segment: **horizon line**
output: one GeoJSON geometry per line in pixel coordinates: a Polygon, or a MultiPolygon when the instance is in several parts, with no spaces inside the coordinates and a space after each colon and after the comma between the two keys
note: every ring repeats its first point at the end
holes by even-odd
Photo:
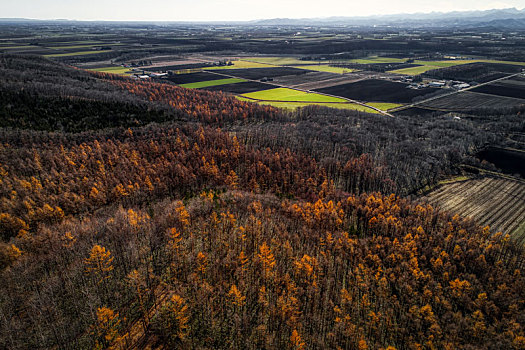
{"type": "Polygon", "coordinates": [[[459,10],[443,12],[444,11],[418,12],[405,12],[377,14],[350,16],[339,16],[335,15],[331,16],[313,17],[283,17],[261,18],[254,19],[222,20],[161,20],[147,19],[135,20],[131,19],[127,20],[117,19],[82,19],[60,18],[39,18],[17,17],[0,17],[0,21],[11,20],[40,21],[51,21],[74,22],[117,22],[124,23],[128,22],[143,23],[224,23],[247,22],[252,22],[270,20],[324,20],[334,18],[346,18],[350,19],[361,18],[367,18],[393,16],[412,15],[450,14],[457,13],[480,12],[485,12],[501,10],[515,10],[520,12],[525,11],[525,7],[520,9],[516,7],[503,7],[501,8],[493,8],[485,10],[459,10]]]}

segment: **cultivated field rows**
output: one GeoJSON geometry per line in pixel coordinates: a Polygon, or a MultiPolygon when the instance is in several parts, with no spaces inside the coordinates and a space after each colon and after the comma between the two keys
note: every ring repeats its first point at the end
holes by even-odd
{"type": "Polygon", "coordinates": [[[467,110],[481,108],[503,108],[525,104],[525,99],[521,99],[508,97],[485,94],[466,91],[450,95],[444,96],[440,98],[437,98],[419,105],[421,107],[440,110],[450,111],[467,110]]]}
{"type": "Polygon", "coordinates": [[[525,239],[525,233],[517,229],[522,227],[525,220],[525,182],[501,178],[485,177],[486,178],[462,181],[446,184],[429,194],[426,198],[430,203],[448,211],[453,212],[465,217],[470,217],[476,220],[482,224],[490,226],[494,230],[512,234],[518,239],[525,239]]]}

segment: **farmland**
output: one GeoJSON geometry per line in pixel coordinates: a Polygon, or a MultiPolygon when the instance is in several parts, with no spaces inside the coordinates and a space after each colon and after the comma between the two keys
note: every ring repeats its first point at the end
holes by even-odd
{"type": "Polygon", "coordinates": [[[168,77],[169,80],[177,84],[182,84],[197,83],[205,81],[218,80],[224,79],[226,77],[219,75],[206,72],[194,72],[196,73],[180,74],[174,74],[168,77]]]}
{"type": "Polygon", "coordinates": [[[322,72],[327,72],[339,74],[343,74],[350,73],[354,71],[355,70],[341,67],[335,67],[327,65],[306,65],[302,66],[296,66],[296,68],[300,68],[305,69],[322,72]]]}
{"type": "Polygon", "coordinates": [[[179,85],[182,87],[189,88],[202,88],[216,86],[231,84],[235,84],[237,83],[244,82],[246,81],[242,79],[232,78],[225,78],[227,79],[222,79],[207,81],[196,82],[192,83],[183,84],[179,85]]]}
{"type": "Polygon", "coordinates": [[[521,241],[525,241],[525,228],[523,224],[525,220],[525,182],[496,177],[485,177],[483,178],[454,182],[443,185],[429,194],[427,198],[431,204],[436,205],[442,208],[466,217],[470,217],[477,220],[484,225],[488,225],[494,230],[509,233],[521,241]]]}
{"type": "Polygon", "coordinates": [[[475,109],[490,108],[503,108],[519,106],[525,104],[525,99],[521,99],[484,94],[467,91],[464,91],[451,95],[440,97],[430,101],[422,103],[418,106],[422,107],[444,111],[466,111],[475,109]]]}
{"type": "Polygon", "coordinates": [[[519,73],[523,67],[517,64],[512,64],[477,62],[462,65],[458,65],[430,71],[426,73],[427,76],[442,79],[448,79],[470,81],[468,82],[474,81],[480,83],[487,82],[507,75],[519,73]]]}
{"type": "Polygon", "coordinates": [[[238,99],[242,101],[252,102],[256,102],[262,105],[267,105],[279,108],[289,109],[291,110],[302,107],[313,106],[319,106],[347,110],[351,110],[364,112],[368,113],[377,114],[378,112],[374,110],[358,104],[346,102],[344,103],[335,103],[323,102],[325,103],[317,102],[295,102],[277,101],[255,100],[239,96],[238,99]]]}
{"type": "Polygon", "coordinates": [[[233,60],[235,61],[231,61],[231,65],[226,66],[206,67],[205,69],[209,70],[224,69],[235,69],[256,68],[264,68],[273,67],[273,65],[261,63],[242,60],[233,60]]]}
{"type": "Polygon", "coordinates": [[[210,86],[203,88],[210,91],[219,91],[231,93],[236,94],[242,94],[255,92],[267,90],[276,88],[277,86],[265,83],[256,82],[252,81],[248,81],[244,82],[240,82],[232,84],[228,84],[216,86],[210,86]]]}
{"type": "Polygon", "coordinates": [[[439,89],[429,88],[420,89],[416,90],[407,88],[408,84],[384,80],[377,80],[372,79],[368,80],[362,80],[354,83],[344,84],[326,88],[316,89],[315,91],[362,101],[384,102],[393,103],[407,103],[411,102],[413,98],[439,92],[439,89]]]}
{"type": "Polygon", "coordinates": [[[51,54],[44,55],[45,57],[56,58],[60,57],[79,56],[88,55],[106,53],[111,52],[111,50],[93,50],[91,51],[82,51],[65,53],[51,54]]]}
{"type": "Polygon", "coordinates": [[[413,75],[418,75],[426,72],[430,70],[436,69],[436,67],[434,66],[426,65],[422,65],[420,66],[412,67],[393,70],[389,71],[390,72],[394,74],[413,75]]]}
{"type": "Polygon", "coordinates": [[[253,99],[260,100],[286,101],[293,102],[316,102],[329,103],[327,102],[343,103],[348,102],[341,98],[332,97],[314,93],[309,93],[301,91],[285,88],[277,88],[275,89],[267,90],[259,92],[244,94],[243,96],[253,99]]]}
{"type": "Polygon", "coordinates": [[[305,74],[309,71],[303,69],[288,67],[274,67],[270,68],[259,68],[237,69],[233,70],[223,69],[214,70],[218,73],[226,74],[246,79],[257,80],[265,78],[273,78],[281,76],[290,75],[300,75],[305,74]]]}
{"type": "Polygon", "coordinates": [[[104,67],[102,68],[92,68],[87,70],[90,70],[100,72],[116,74],[120,74],[125,75],[130,72],[130,68],[126,67],[104,67]]]}
{"type": "Polygon", "coordinates": [[[314,72],[312,71],[305,74],[297,75],[287,75],[276,77],[274,78],[274,82],[285,85],[290,86],[300,85],[308,83],[316,83],[330,79],[340,78],[341,76],[337,74],[330,73],[324,72],[314,72]]]}
{"type": "Polygon", "coordinates": [[[321,63],[319,61],[303,60],[293,57],[282,57],[278,56],[272,57],[266,57],[260,56],[262,57],[252,57],[244,58],[243,61],[250,62],[255,62],[269,65],[278,66],[284,66],[305,65],[309,65],[321,63]]]}
{"type": "Polygon", "coordinates": [[[515,78],[511,79],[501,80],[497,82],[491,84],[485,85],[472,89],[471,91],[493,95],[525,99],[525,78],[515,78]]]}

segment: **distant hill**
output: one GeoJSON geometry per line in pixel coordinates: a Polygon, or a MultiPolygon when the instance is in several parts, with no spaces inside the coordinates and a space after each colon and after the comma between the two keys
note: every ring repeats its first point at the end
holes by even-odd
{"type": "Polygon", "coordinates": [[[372,26],[423,27],[442,27],[455,26],[459,27],[478,26],[486,26],[484,25],[518,28],[524,28],[525,16],[525,9],[521,10],[514,8],[507,9],[498,9],[482,11],[470,11],[441,13],[441,12],[407,14],[365,16],[367,17],[338,17],[294,19],[286,18],[280,18],[260,20],[251,22],[252,24],[263,25],[339,25],[372,26]]]}
{"type": "Polygon", "coordinates": [[[157,24],[168,25],[184,24],[203,25],[225,25],[276,26],[337,26],[378,27],[385,26],[403,28],[436,28],[455,27],[460,28],[481,27],[517,30],[525,29],[525,9],[508,8],[506,9],[496,9],[481,11],[461,11],[382,15],[345,17],[339,16],[320,18],[278,18],[247,21],[210,21],[206,22],[198,21],[193,22],[187,21],[126,21],[122,22],[108,21],[81,21],[62,19],[45,20],[20,18],[0,18],[0,24],[33,23],[90,23],[95,24],[104,23],[109,24],[113,23],[142,24],[153,25],[157,24]]]}

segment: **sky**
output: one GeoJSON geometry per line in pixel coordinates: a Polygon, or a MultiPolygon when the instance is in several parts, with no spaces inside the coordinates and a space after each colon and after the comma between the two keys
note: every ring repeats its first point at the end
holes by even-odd
{"type": "Polygon", "coordinates": [[[406,13],[418,13],[459,11],[468,10],[484,10],[498,8],[525,8],[525,0],[374,0],[368,1],[356,0],[204,0],[0,0],[0,18],[59,19],[84,20],[174,21],[227,21],[278,18],[311,18],[337,16],[361,16],[406,13]]]}

